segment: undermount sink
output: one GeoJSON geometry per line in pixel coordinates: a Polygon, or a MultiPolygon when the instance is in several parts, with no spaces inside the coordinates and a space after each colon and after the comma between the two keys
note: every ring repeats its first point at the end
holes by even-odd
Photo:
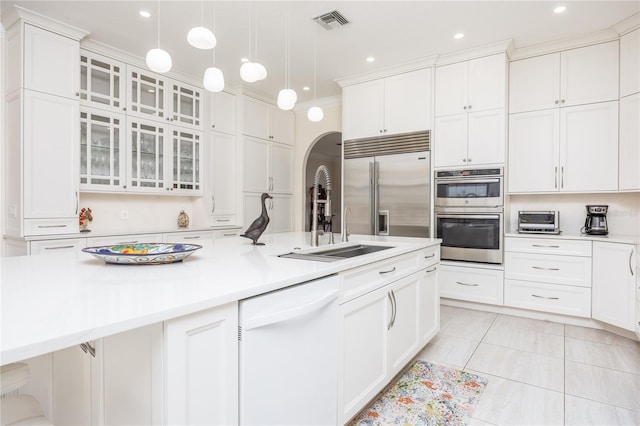
{"type": "Polygon", "coordinates": [[[355,257],[380,251],[393,248],[392,246],[366,245],[360,244],[343,247],[331,248],[320,250],[315,250],[312,252],[293,252],[280,255],[277,257],[306,260],[329,262],[355,257]]]}

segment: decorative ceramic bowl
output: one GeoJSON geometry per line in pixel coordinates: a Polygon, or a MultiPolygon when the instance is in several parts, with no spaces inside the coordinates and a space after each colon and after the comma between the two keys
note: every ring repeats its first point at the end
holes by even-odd
{"type": "Polygon", "coordinates": [[[82,249],[82,251],[90,254],[107,263],[120,264],[161,264],[179,262],[202,247],[201,245],[191,244],[157,243],[141,243],[139,244],[125,244],[106,246],[90,247],[82,249]]]}

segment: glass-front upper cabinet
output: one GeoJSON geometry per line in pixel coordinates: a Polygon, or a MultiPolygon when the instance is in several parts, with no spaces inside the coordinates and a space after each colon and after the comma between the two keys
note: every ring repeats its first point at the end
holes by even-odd
{"type": "Polygon", "coordinates": [[[202,164],[203,152],[202,133],[174,127],[172,127],[172,184],[171,188],[175,193],[203,194],[203,181],[202,164]]]}
{"type": "Polygon", "coordinates": [[[81,81],[80,94],[81,104],[93,107],[121,113],[125,111],[126,107],[126,103],[124,86],[125,80],[125,64],[114,60],[110,58],[87,51],[81,51],[80,60],[80,71],[81,81]]]}
{"type": "Polygon", "coordinates": [[[166,177],[166,158],[167,128],[165,124],[143,119],[129,119],[129,128],[128,177],[128,190],[135,192],[160,192],[164,193],[169,189],[165,181],[166,177]]]}
{"type": "Polygon", "coordinates": [[[107,191],[111,192],[122,191],[126,189],[124,177],[125,149],[125,120],[123,114],[108,113],[94,108],[81,107],[80,114],[81,137],[80,158],[80,189],[84,191],[107,191]]]}
{"type": "Polygon", "coordinates": [[[172,109],[171,120],[173,124],[190,127],[198,130],[202,130],[203,126],[202,118],[203,106],[202,100],[203,94],[202,90],[195,87],[174,80],[171,84],[171,101],[172,109]]]}
{"type": "Polygon", "coordinates": [[[153,119],[169,120],[169,115],[166,108],[166,100],[165,100],[167,84],[167,80],[156,74],[129,65],[127,73],[127,110],[128,114],[153,119]]]}

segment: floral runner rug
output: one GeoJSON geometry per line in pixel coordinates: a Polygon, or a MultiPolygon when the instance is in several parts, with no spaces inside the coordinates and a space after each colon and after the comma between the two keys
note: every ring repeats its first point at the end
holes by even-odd
{"type": "Polygon", "coordinates": [[[488,381],[487,379],[477,375],[424,361],[418,360],[393,384],[374,402],[360,413],[350,424],[350,426],[417,425],[466,425],[473,412],[488,381]]]}

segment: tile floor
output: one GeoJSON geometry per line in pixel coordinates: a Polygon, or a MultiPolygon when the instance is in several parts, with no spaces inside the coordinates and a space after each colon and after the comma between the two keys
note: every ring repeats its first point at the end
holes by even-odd
{"type": "Polygon", "coordinates": [[[474,413],[471,425],[640,425],[640,343],[605,331],[524,318],[446,306],[441,307],[441,331],[416,358],[429,361],[476,373],[488,378],[489,382],[474,413]]]}

